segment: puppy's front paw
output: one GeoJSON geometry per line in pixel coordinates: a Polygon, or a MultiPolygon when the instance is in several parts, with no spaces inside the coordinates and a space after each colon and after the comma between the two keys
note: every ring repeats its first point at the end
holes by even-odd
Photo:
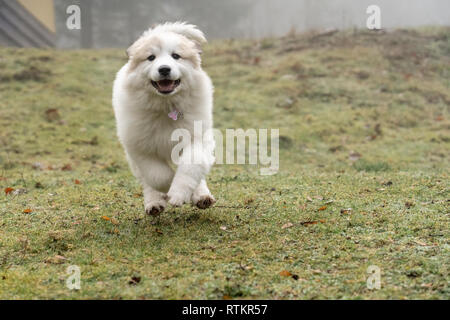
{"type": "Polygon", "coordinates": [[[150,202],[146,204],[145,203],[145,208],[146,214],[150,215],[151,216],[157,216],[164,211],[166,204],[166,202],[164,201],[153,201],[155,202],[150,202]]]}
{"type": "Polygon", "coordinates": [[[168,203],[172,205],[173,206],[177,207],[181,206],[186,203],[190,201],[191,196],[192,195],[187,192],[177,191],[169,190],[168,194],[167,195],[168,199],[168,203]]]}
{"type": "Polygon", "coordinates": [[[195,200],[194,204],[200,209],[206,209],[212,206],[216,202],[215,198],[211,195],[203,195],[205,196],[200,196],[199,199],[195,199],[195,200]]]}

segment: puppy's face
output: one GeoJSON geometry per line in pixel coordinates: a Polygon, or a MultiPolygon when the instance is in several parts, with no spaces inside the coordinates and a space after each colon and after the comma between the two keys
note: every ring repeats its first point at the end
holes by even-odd
{"type": "Polygon", "coordinates": [[[130,75],[133,81],[138,82],[140,86],[145,86],[149,91],[162,96],[169,96],[174,95],[183,90],[190,88],[194,85],[194,76],[201,66],[198,38],[193,37],[190,32],[199,33],[204,41],[203,34],[193,26],[178,23],[161,25],[150,30],[134,43],[127,51],[130,59],[130,65],[129,69],[130,75]]]}

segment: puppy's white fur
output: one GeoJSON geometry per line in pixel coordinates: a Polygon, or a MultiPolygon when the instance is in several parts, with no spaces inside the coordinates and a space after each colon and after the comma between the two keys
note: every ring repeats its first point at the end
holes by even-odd
{"type": "Polygon", "coordinates": [[[206,41],[202,32],[192,25],[178,22],[159,25],[146,31],[128,50],[129,60],[117,74],[113,89],[113,105],[116,118],[118,137],[125,150],[127,158],[133,173],[143,186],[145,212],[156,215],[166,208],[167,200],[171,205],[178,206],[190,202],[203,209],[216,202],[208,189],[205,179],[213,163],[214,137],[207,133],[212,127],[213,86],[209,77],[201,68],[200,55],[200,45],[206,41]],[[192,142],[187,148],[197,153],[196,158],[202,160],[193,162],[186,156],[192,152],[184,151],[174,172],[171,156],[172,150],[177,142],[171,141],[172,132],[179,128],[187,129],[191,134],[192,142]],[[170,93],[162,94],[151,82],[162,80],[159,71],[162,66],[168,66],[171,70],[169,80],[180,80],[179,85],[170,93]],[[202,136],[195,139],[194,132],[194,121],[202,121],[202,136]],[[181,119],[173,120],[167,114],[175,109],[183,115],[181,119]],[[182,57],[175,60],[173,53],[182,57]],[[154,56],[152,62],[147,58],[154,56]],[[202,145],[195,145],[200,141],[202,145]]]}

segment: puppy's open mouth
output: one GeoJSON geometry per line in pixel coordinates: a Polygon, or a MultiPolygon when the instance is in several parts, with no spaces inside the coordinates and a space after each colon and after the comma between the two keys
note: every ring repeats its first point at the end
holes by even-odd
{"type": "Polygon", "coordinates": [[[162,79],[164,80],[155,81],[151,81],[152,84],[160,93],[165,94],[169,94],[174,91],[176,87],[180,84],[181,80],[180,79],[176,80],[162,79]]]}

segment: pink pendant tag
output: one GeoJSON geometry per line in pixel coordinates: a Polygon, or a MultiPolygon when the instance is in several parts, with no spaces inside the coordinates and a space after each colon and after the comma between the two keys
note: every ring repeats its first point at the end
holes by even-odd
{"type": "Polygon", "coordinates": [[[178,111],[176,110],[171,111],[168,115],[169,117],[169,118],[173,119],[175,122],[178,118],[178,111]]]}

